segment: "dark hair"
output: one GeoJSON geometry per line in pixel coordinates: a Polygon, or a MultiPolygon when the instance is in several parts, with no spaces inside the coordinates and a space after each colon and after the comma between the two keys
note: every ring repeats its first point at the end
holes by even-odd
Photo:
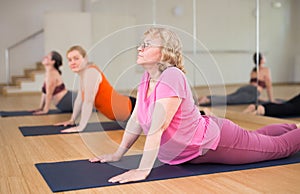
{"type": "Polygon", "coordinates": [[[59,68],[61,65],[62,67],[62,57],[58,52],[54,51],[51,52],[52,57],[52,61],[53,60],[55,61],[54,65],[55,69],[60,73],[58,74],[62,74],[62,73],[59,68]]]}
{"type": "MultiPolygon", "coordinates": [[[[257,63],[257,53],[254,53],[253,57],[253,61],[255,65],[255,68],[254,66],[253,71],[256,71],[257,69],[257,65],[256,67],[257,63]]],[[[259,62],[258,65],[260,65],[263,58],[262,54],[260,53],[258,53],[258,58],[259,62]]]]}

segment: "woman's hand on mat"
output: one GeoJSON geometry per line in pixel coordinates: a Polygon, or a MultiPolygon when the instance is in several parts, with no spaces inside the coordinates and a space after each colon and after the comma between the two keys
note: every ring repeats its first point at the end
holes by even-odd
{"type": "Polygon", "coordinates": [[[76,123],[72,120],[67,120],[69,121],[60,122],[53,125],[55,126],[64,126],[73,125],[76,123]]]}
{"type": "Polygon", "coordinates": [[[106,154],[108,155],[104,155],[98,156],[94,158],[89,159],[90,162],[99,162],[103,163],[108,162],[115,162],[120,160],[121,158],[121,156],[119,156],[116,154],[106,154]]]}
{"type": "Polygon", "coordinates": [[[47,110],[38,110],[40,111],[35,111],[34,110],[33,115],[37,115],[46,114],[50,111],[49,110],[45,111],[47,110]]]}
{"type": "Polygon", "coordinates": [[[79,129],[77,126],[75,127],[68,128],[60,131],[63,133],[68,133],[75,132],[79,132],[83,130],[79,130],[79,129]]]}
{"type": "Polygon", "coordinates": [[[43,110],[42,108],[39,108],[37,109],[30,110],[28,111],[33,113],[36,112],[43,110]]]}
{"type": "Polygon", "coordinates": [[[150,173],[151,169],[135,169],[128,171],[122,174],[116,176],[109,179],[108,182],[115,183],[123,183],[136,181],[145,180],[150,173]]]}

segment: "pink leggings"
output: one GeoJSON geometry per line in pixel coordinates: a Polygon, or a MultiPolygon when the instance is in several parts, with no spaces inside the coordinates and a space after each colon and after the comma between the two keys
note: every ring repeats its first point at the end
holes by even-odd
{"type": "Polygon", "coordinates": [[[218,123],[221,128],[221,134],[219,143],[216,150],[210,150],[205,154],[190,161],[192,163],[212,163],[235,164],[244,164],[287,157],[300,151],[300,129],[294,124],[275,124],[269,125],[254,131],[245,130],[240,127],[229,120],[218,118],[212,118],[218,123]]]}

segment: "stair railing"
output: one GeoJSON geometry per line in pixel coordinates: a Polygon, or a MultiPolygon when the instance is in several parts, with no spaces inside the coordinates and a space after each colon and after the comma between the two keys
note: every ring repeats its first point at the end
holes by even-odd
{"type": "Polygon", "coordinates": [[[6,81],[7,85],[9,85],[10,79],[10,51],[14,48],[20,45],[37,36],[43,33],[44,31],[44,29],[42,29],[26,37],[21,40],[10,46],[5,49],[5,59],[6,75],[6,81]]]}

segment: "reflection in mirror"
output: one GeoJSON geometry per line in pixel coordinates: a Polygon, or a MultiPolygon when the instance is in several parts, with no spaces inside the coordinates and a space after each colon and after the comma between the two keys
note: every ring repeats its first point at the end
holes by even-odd
{"type": "MultiPolygon", "coordinates": [[[[135,25],[154,24],[160,24],[170,26],[177,29],[185,34],[181,39],[184,45],[183,49],[188,79],[199,98],[203,96],[221,95],[226,97],[223,101],[227,100],[226,94],[231,94],[244,85],[249,85],[249,74],[253,68],[252,56],[256,50],[256,2],[252,0],[229,0],[225,1],[211,0],[196,0],[178,1],[170,0],[160,1],[154,0],[150,1],[144,0],[130,0],[125,4],[120,0],[111,1],[101,0],[96,0],[91,7],[92,17],[92,40],[94,43],[104,38],[108,35],[118,30],[135,25]],[[107,23],[108,20],[112,22],[107,23]]],[[[115,76],[120,75],[120,71],[126,67],[125,60],[122,59],[122,69],[115,59],[111,64],[111,66],[106,69],[113,72],[107,74],[110,80],[118,80],[115,76]],[[119,68],[112,68],[115,60],[119,68]]],[[[142,32],[138,30],[134,35],[128,36],[135,44],[139,42],[142,32]]],[[[116,39],[117,42],[112,44],[106,48],[105,53],[110,52],[111,47],[117,47],[122,44],[123,40],[116,39]]],[[[136,73],[131,76],[132,79],[139,80],[142,70],[136,69],[136,73]]],[[[134,59],[134,49],[130,56],[127,64],[135,62],[130,57],[134,59]]],[[[125,81],[120,89],[125,89],[128,85],[125,81]]]]}
{"type": "Polygon", "coordinates": [[[265,63],[264,67],[269,69],[271,76],[269,83],[266,83],[267,87],[266,93],[261,94],[260,99],[277,103],[283,100],[287,100],[299,94],[299,86],[289,83],[299,83],[300,64],[297,60],[297,55],[298,57],[300,52],[299,46],[300,32],[299,34],[300,25],[299,20],[300,16],[299,12],[300,4],[299,0],[263,0],[261,1],[257,0],[259,15],[259,30],[257,33],[259,37],[259,45],[258,49],[265,56],[265,63]]]}
{"type": "MultiPolygon", "coordinates": [[[[220,105],[213,106],[212,113],[217,112],[217,116],[223,116],[228,108],[235,110],[236,106],[226,107],[228,99],[236,103],[238,102],[234,95],[226,95],[241,91],[247,91],[251,88],[254,98],[250,99],[252,103],[256,103],[256,88],[249,87],[250,74],[254,66],[253,55],[257,50],[256,35],[257,16],[256,2],[252,0],[229,0],[225,1],[213,0],[189,0],[185,1],[175,0],[153,1],[143,0],[127,0],[125,5],[123,0],[109,1],[105,0],[96,0],[91,7],[92,46],[89,52],[90,60],[99,65],[102,70],[115,89],[129,96],[140,82],[143,72],[136,64],[136,57],[137,53],[136,46],[141,40],[142,35],[146,28],[154,24],[168,26],[176,32],[182,40],[185,69],[188,81],[192,87],[198,104],[198,99],[203,96],[215,96],[211,101],[211,105],[220,105]],[[218,96],[225,96],[218,100],[218,96]]],[[[99,150],[93,144],[92,137],[82,137],[96,155],[100,155],[99,150]]],[[[243,96],[237,100],[245,100],[243,96]]]]}
{"type": "MultiPolygon", "coordinates": [[[[218,65],[218,70],[222,76],[222,82],[218,82],[215,76],[217,75],[215,71],[210,71],[208,75],[212,81],[211,85],[206,88],[224,88],[226,93],[222,93],[216,90],[213,93],[212,90],[207,91],[203,90],[200,93],[199,102],[203,105],[219,105],[215,108],[223,107],[227,105],[242,105],[240,106],[227,106],[225,110],[231,110],[242,111],[242,106],[250,103],[255,104],[257,100],[256,80],[254,84],[250,82],[255,63],[253,61],[253,54],[257,51],[256,28],[257,24],[256,11],[256,1],[242,1],[238,0],[220,1],[203,0],[197,2],[197,38],[208,48],[209,53],[200,53],[202,60],[200,64],[201,69],[212,70],[210,64],[205,63],[206,54],[212,55],[218,65]]],[[[199,85],[206,83],[202,81],[199,85]]],[[[197,77],[196,80],[202,80],[197,77]]]]}
{"type": "MultiPolygon", "coordinates": [[[[253,57],[255,58],[255,63],[256,77],[256,86],[258,87],[256,93],[257,91],[256,97],[257,95],[255,105],[255,109],[256,111],[259,103],[259,98],[261,91],[259,91],[259,70],[260,70],[259,66],[262,64],[261,61],[262,56],[260,56],[259,38],[260,36],[259,32],[260,22],[259,24],[260,9],[259,4],[260,6],[260,0],[256,0],[256,10],[255,14],[256,18],[256,52],[253,57]]],[[[252,76],[250,81],[251,82],[252,80],[252,76]]]]}

